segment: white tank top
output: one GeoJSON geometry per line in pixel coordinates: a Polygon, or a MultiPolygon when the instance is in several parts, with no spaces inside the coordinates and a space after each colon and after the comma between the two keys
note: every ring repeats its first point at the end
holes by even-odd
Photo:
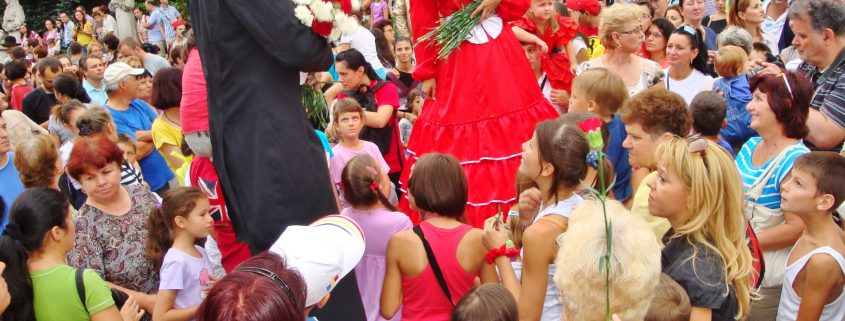
{"type": "MultiPolygon", "coordinates": [[[[793,282],[798,274],[804,267],[812,256],[818,254],[825,254],[829,255],[835,259],[845,274],[845,258],[831,247],[825,246],[816,249],[812,251],[786,267],[785,275],[777,317],[777,321],[789,321],[796,320],[799,308],[801,303],[801,299],[792,287],[793,282]]],[[[840,321],[845,320],[845,290],[836,299],[824,307],[821,314],[820,321],[840,321]]]]}
{"type": "MultiPolygon", "coordinates": [[[[559,298],[560,292],[553,280],[556,268],[556,264],[549,264],[547,286],[543,306],[543,310],[540,321],[560,321],[562,312],[563,305],[559,298]]],[[[532,224],[537,222],[540,218],[550,215],[560,215],[568,219],[571,215],[574,209],[583,202],[583,198],[573,192],[572,196],[564,200],[559,201],[555,204],[547,208],[540,207],[538,215],[535,218],[532,224]]],[[[517,275],[517,278],[521,278],[522,262],[513,262],[512,264],[517,275]]]]}

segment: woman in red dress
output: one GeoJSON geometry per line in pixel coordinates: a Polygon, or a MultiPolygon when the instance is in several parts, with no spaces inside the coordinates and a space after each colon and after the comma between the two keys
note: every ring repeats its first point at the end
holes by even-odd
{"type": "MultiPolygon", "coordinates": [[[[472,0],[416,0],[411,2],[411,18],[417,63],[412,76],[423,83],[423,91],[426,99],[423,111],[415,123],[408,147],[410,155],[402,176],[403,189],[406,184],[414,162],[425,153],[436,152],[451,154],[458,158],[468,177],[469,195],[465,215],[466,223],[478,227],[483,226],[483,220],[497,213],[497,208],[507,208],[516,201],[515,188],[515,174],[520,162],[521,144],[529,140],[537,122],[557,116],[557,112],[542,95],[525,54],[507,23],[520,18],[527,11],[530,0],[484,0],[478,10],[483,20],[472,33],[473,37],[465,41],[445,60],[437,60],[437,49],[427,41],[419,41],[420,37],[437,26],[441,17],[448,17],[472,0]]],[[[414,212],[410,217],[417,223],[419,219],[414,212]]],[[[407,208],[407,200],[403,199],[403,208],[407,208]]]]}
{"type": "Polygon", "coordinates": [[[575,36],[578,30],[578,26],[574,24],[571,18],[560,16],[554,9],[553,0],[533,0],[529,11],[519,19],[511,23],[514,33],[521,42],[534,43],[541,47],[544,52],[541,63],[542,69],[547,75],[553,89],[564,90],[568,93],[571,89],[571,83],[574,76],[574,71],[578,65],[575,51],[570,42],[575,36]]]}

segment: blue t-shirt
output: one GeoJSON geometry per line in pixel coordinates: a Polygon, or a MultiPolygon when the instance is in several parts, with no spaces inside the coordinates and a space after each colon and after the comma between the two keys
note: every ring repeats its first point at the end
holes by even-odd
{"type": "Polygon", "coordinates": [[[727,142],[725,140],[719,139],[717,143],[716,144],[726,150],[731,157],[734,157],[735,155],[732,146],[727,142]]]}
{"type": "Polygon", "coordinates": [[[19,173],[14,164],[14,154],[9,151],[7,164],[4,167],[0,168],[0,194],[5,204],[0,222],[0,234],[4,230],[9,219],[8,214],[13,202],[18,195],[24,191],[24,186],[20,180],[19,173]]]}
{"type": "Polygon", "coordinates": [[[164,18],[159,8],[152,11],[148,20],[148,24],[152,25],[152,29],[147,29],[148,39],[149,42],[164,41],[164,36],[159,28],[161,26],[162,26],[161,22],[164,18]]]}
{"type": "Polygon", "coordinates": [[[628,150],[622,147],[622,144],[627,135],[624,125],[621,120],[621,116],[617,114],[607,124],[610,135],[610,139],[606,153],[609,160],[613,166],[616,178],[616,180],[612,190],[614,198],[624,203],[632,194],[632,189],[630,185],[631,172],[631,168],[628,157],[628,150]]]}
{"type": "MultiPolygon", "coordinates": [[[[157,115],[148,104],[139,99],[134,99],[130,105],[128,110],[124,111],[115,110],[106,104],[106,108],[109,110],[116,125],[118,133],[126,134],[137,140],[135,132],[151,130],[151,126],[157,115]]],[[[153,191],[159,190],[167,184],[174,176],[162,155],[154,148],[151,153],[145,158],[139,161],[144,178],[148,183],[153,191]]]]}
{"type": "MultiPolygon", "coordinates": [[[[788,151],[780,163],[763,189],[759,200],[759,204],[774,210],[780,209],[781,198],[780,193],[780,187],[783,180],[791,171],[795,158],[805,153],[809,153],[809,149],[805,147],[802,141],[799,141],[788,147],[788,151]]],[[[765,174],[765,170],[776,157],[774,157],[758,168],[752,164],[752,156],[755,149],[762,139],[761,137],[752,137],[744,144],[737,157],[736,162],[743,181],[743,187],[746,192],[758,178],[765,174]]]]}

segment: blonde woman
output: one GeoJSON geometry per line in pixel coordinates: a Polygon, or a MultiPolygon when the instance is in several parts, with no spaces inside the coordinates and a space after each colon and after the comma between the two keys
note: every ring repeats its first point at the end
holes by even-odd
{"type": "MultiPolygon", "coordinates": [[[[605,311],[605,291],[596,291],[605,287],[606,275],[604,270],[600,268],[606,249],[605,225],[602,215],[602,204],[596,200],[588,200],[575,209],[570,220],[571,228],[561,237],[556,262],[557,269],[554,278],[556,284],[563,293],[563,303],[567,320],[590,321],[605,321],[605,315],[596,311],[605,311]]],[[[641,321],[646,316],[661,274],[661,259],[660,248],[649,225],[637,215],[631,215],[623,205],[616,201],[606,201],[607,219],[612,223],[612,253],[610,264],[610,276],[613,281],[610,290],[612,299],[611,312],[626,321],[641,321]]]]}
{"type": "Polygon", "coordinates": [[[752,256],[745,240],[742,182],[733,160],[716,145],[702,138],[685,139],[673,138],[658,146],[658,175],[647,183],[650,188],[649,209],[654,215],[666,218],[671,223],[671,228],[662,239],[666,247],[662,250],[662,270],[687,291],[691,301],[691,321],[730,320],[742,320],[749,315],[751,295],[750,282],[753,273],[752,256]]]}
{"type": "Polygon", "coordinates": [[[599,36],[605,49],[604,55],[598,57],[580,64],[575,74],[579,74],[593,68],[605,68],[621,77],[628,90],[629,96],[632,96],[647,88],[663,83],[664,73],[658,63],[638,56],[637,53],[641,50],[644,39],[644,31],[639,21],[642,16],[642,12],[636,4],[618,4],[602,10],[601,21],[599,25],[599,36]]]}

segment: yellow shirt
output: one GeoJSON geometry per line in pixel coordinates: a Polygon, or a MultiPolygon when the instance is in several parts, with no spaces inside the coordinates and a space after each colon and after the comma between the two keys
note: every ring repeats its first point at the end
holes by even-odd
{"type": "Polygon", "coordinates": [[[86,22],[82,28],[82,32],[77,32],[76,39],[77,42],[84,47],[87,47],[93,40],[92,33],[93,35],[93,28],[91,22],[86,22]]]}
{"type": "MultiPolygon", "coordinates": [[[[151,127],[151,133],[155,147],[163,157],[167,154],[162,148],[164,144],[176,146],[181,149],[182,147],[183,136],[181,128],[176,126],[165,120],[160,115],[153,123],[151,127]]],[[[174,172],[177,168],[168,161],[168,165],[174,172]]]]}
{"type": "Polygon", "coordinates": [[[643,179],[634,196],[631,212],[632,213],[637,215],[644,219],[652,229],[658,241],[662,245],[662,238],[671,226],[667,219],[652,215],[648,207],[648,198],[650,189],[646,183],[650,181],[659,174],[656,171],[649,174],[643,179]]]}

